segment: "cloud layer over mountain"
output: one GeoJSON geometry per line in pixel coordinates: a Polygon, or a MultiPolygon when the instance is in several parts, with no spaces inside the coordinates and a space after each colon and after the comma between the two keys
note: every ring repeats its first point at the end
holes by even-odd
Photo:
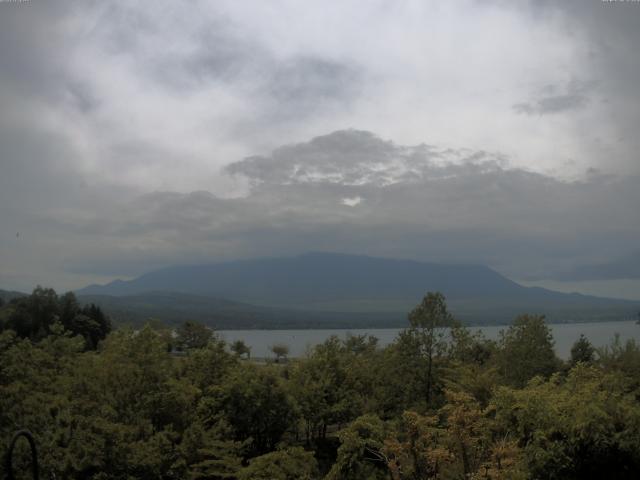
{"type": "Polygon", "coordinates": [[[524,2],[386,3],[349,1],[314,5],[286,2],[192,2],[188,8],[175,2],[135,3],[110,2],[0,3],[0,279],[0,286],[27,289],[38,282],[68,288],[172,264],[326,250],[431,260],[484,262],[514,278],[586,278],[583,266],[613,263],[637,251],[638,229],[638,104],[640,7],[622,2],[524,2]]]}

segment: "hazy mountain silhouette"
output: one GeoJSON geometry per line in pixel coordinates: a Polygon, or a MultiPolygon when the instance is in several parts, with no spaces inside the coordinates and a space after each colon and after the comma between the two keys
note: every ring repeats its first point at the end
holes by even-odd
{"type": "Polygon", "coordinates": [[[13,291],[9,291],[0,289],[0,297],[3,301],[8,302],[15,298],[26,296],[27,294],[21,292],[13,291]]]}
{"type": "MultiPolygon", "coordinates": [[[[576,294],[566,294],[535,287],[524,287],[483,265],[444,264],[330,253],[310,253],[295,257],[258,259],[227,262],[205,265],[175,266],[148,273],[129,281],[117,280],[105,285],[92,285],[76,292],[82,296],[97,295],[116,297],[138,296],[154,292],[168,292],[192,296],[190,302],[196,297],[252,304],[252,315],[264,307],[277,308],[281,315],[286,311],[322,312],[360,314],[368,312],[375,315],[387,314],[396,321],[418,302],[427,291],[439,291],[444,293],[453,311],[464,319],[480,323],[509,321],[514,315],[525,312],[548,314],[555,321],[569,321],[611,319],[632,316],[638,303],[576,294]]],[[[203,308],[207,301],[197,300],[196,304],[203,308]]]]}
{"type": "Polygon", "coordinates": [[[103,286],[93,285],[79,291],[80,294],[128,295],[152,291],[169,291],[202,295],[211,295],[224,298],[271,304],[287,304],[362,298],[417,298],[429,290],[438,290],[452,297],[465,297],[483,295],[511,295],[522,292],[524,288],[485,266],[440,264],[329,253],[310,253],[294,257],[244,260],[205,265],[176,266],[148,273],[130,281],[117,280],[103,286]]]}

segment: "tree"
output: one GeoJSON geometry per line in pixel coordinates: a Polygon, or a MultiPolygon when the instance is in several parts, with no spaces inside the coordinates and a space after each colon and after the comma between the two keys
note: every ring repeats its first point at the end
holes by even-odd
{"type": "Polygon", "coordinates": [[[5,327],[14,330],[21,338],[29,338],[37,341],[47,336],[50,332],[49,327],[58,320],[59,307],[57,293],[52,289],[39,286],[33,290],[31,295],[17,299],[6,322],[5,327]]]}
{"type": "Polygon", "coordinates": [[[87,350],[94,350],[97,346],[98,341],[102,338],[104,338],[101,334],[101,328],[97,321],[83,314],[79,314],[74,316],[70,323],[70,331],[77,334],[82,335],[85,339],[85,345],[87,350]]]}
{"type": "Polygon", "coordinates": [[[338,433],[341,445],[338,449],[336,460],[324,480],[335,480],[384,479],[388,478],[388,471],[387,464],[388,460],[382,452],[386,433],[384,422],[374,415],[369,414],[359,417],[338,433]]]}
{"type": "Polygon", "coordinates": [[[584,363],[589,364],[593,362],[595,357],[595,349],[589,340],[582,334],[581,334],[579,339],[574,343],[571,349],[570,365],[573,366],[580,362],[584,363]]]}
{"type": "Polygon", "coordinates": [[[81,308],[73,292],[68,292],[59,297],[53,289],[38,286],[30,296],[16,299],[9,307],[8,312],[3,312],[4,322],[4,327],[12,329],[21,337],[38,341],[51,334],[53,326],[59,322],[64,329],[75,335],[81,335],[85,340],[85,349],[90,350],[95,349],[99,341],[104,339],[111,330],[111,322],[98,306],[91,304],[81,308]]]}
{"type": "Polygon", "coordinates": [[[445,298],[440,292],[429,292],[423,299],[409,314],[410,327],[407,333],[417,342],[419,352],[426,360],[424,395],[428,405],[431,401],[433,380],[433,372],[434,356],[446,346],[444,339],[444,328],[453,326],[455,322],[452,316],[447,309],[445,298]]]}
{"type": "Polygon", "coordinates": [[[273,449],[285,433],[296,420],[294,407],[279,375],[279,369],[248,363],[239,363],[233,371],[220,384],[211,386],[199,409],[205,425],[217,423],[221,418],[232,426],[233,440],[240,441],[251,439],[250,453],[263,454],[273,449]]]}
{"type": "Polygon", "coordinates": [[[81,313],[79,304],[75,295],[73,292],[68,292],[59,297],[58,302],[58,311],[59,319],[62,324],[67,330],[72,331],[72,321],[77,315],[81,313]]]}
{"type": "Polygon", "coordinates": [[[472,334],[467,328],[462,325],[454,325],[451,329],[451,341],[449,345],[448,357],[452,360],[460,362],[465,364],[481,366],[487,363],[495,353],[496,346],[494,341],[486,339],[481,330],[472,334]]]}
{"type": "Polygon", "coordinates": [[[291,369],[289,387],[294,397],[301,415],[305,421],[305,433],[308,444],[311,440],[325,439],[329,425],[346,422],[357,416],[356,412],[360,397],[353,387],[348,368],[353,365],[352,361],[354,357],[348,354],[337,336],[332,336],[322,344],[318,345],[313,349],[309,358],[295,363],[291,369]]]}
{"type": "Polygon", "coordinates": [[[491,408],[496,418],[495,435],[500,436],[508,435],[513,437],[523,449],[523,455],[529,478],[544,479],[592,479],[613,478],[617,480],[636,479],[640,466],[640,410],[635,393],[628,391],[627,379],[622,378],[617,372],[607,373],[598,368],[579,363],[566,376],[556,373],[548,381],[538,378],[532,381],[523,389],[499,387],[496,391],[491,408]]]}
{"type": "Polygon", "coordinates": [[[251,460],[249,465],[241,470],[237,476],[237,480],[312,480],[318,478],[318,468],[317,463],[312,452],[308,452],[300,447],[291,447],[286,449],[268,453],[251,460]]]}
{"type": "Polygon", "coordinates": [[[103,340],[112,329],[111,319],[104,313],[98,305],[92,303],[86,305],[80,310],[80,314],[87,316],[96,322],[98,326],[97,333],[98,337],[92,339],[96,345],[98,340],[103,340]]]}
{"type": "Polygon", "coordinates": [[[375,366],[377,377],[382,381],[376,382],[376,388],[373,394],[377,407],[376,411],[384,418],[395,417],[407,409],[423,406],[425,401],[426,384],[427,360],[424,355],[419,337],[409,329],[401,331],[395,341],[384,350],[375,366]]]}
{"type": "Polygon", "coordinates": [[[238,364],[238,358],[227,351],[225,342],[221,338],[214,337],[205,348],[194,350],[185,358],[183,363],[184,375],[198,388],[204,391],[223,382],[232,369],[238,364]]]}
{"type": "Polygon", "coordinates": [[[239,358],[246,354],[246,358],[249,359],[251,355],[251,347],[247,346],[244,341],[240,340],[236,340],[231,344],[230,348],[239,358]]]}
{"type": "Polygon", "coordinates": [[[389,470],[393,480],[409,480],[440,479],[442,473],[454,460],[454,455],[444,444],[446,433],[443,429],[438,428],[438,417],[423,416],[413,411],[406,411],[402,415],[395,432],[386,439],[382,453],[386,459],[389,470]]]}
{"type": "Polygon", "coordinates": [[[615,334],[613,339],[609,345],[597,349],[598,358],[598,362],[606,371],[616,371],[623,372],[636,386],[640,386],[640,344],[633,338],[629,339],[625,342],[622,342],[619,334],[615,334]]]}
{"type": "Polygon", "coordinates": [[[188,480],[235,479],[242,466],[242,451],[245,445],[241,442],[237,442],[228,439],[232,434],[231,428],[223,421],[206,430],[200,422],[193,422],[184,433],[180,448],[182,454],[187,464],[188,480]]]}
{"type": "Polygon", "coordinates": [[[549,328],[545,323],[544,316],[532,315],[522,315],[517,317],[507,331],[500,331],[499,350],[497,354],[497,362],[500,375],[510,384],[522,388],[530,379],[537,375],[548,377],[559,368],[559,361],[555,354],[553,337],[549,328]]]}
{"type": "Polygon", "coordinates": [[[176,345],[178,350],[185,351],[204,348],[210,342],[214,335],[212,330],[203,324],[191,321],[185,321],[176,331],[176,345]]]}
{"type": "Polygon", "coordinates": [[[281,359],[286,359],[286,358],[289,354],[289,348],[286,344],[280,343],[276,343],[278,344],[275,344],[270,348],[272,352],[276,355],[276,364],[277,362],[278,364],[281,359]]]}
{"type": "Polygon", "coordinates": [[[354,335],[348,332],[344,343],[345,349],[349,352],[356,355],[368,354],[375,351],[378,345],[378,338],[374,336],[366,334],[360,335],[354,335]]]}
{"type": "Polygon", "coordinates": [[[497,347],[495,341],[486,339],[481,331],[472,334],[466,327],[459,325],[451,328],[451,341],[448,347],[447,382],[452,382],[473,396],[483,407],[487,406],[490,399],[498,377],[493,361],[496,353],[497,347]]]}
{"type": "Polygon", "coordinates": [[[454,456],[450,466],[450,474],[455,473],[450,478],[482,478],[498,480],[514,480],[522,477],[521,464],[521,453],[514,440],[506,437],[493,438],[494,420],[488,413],[493,411],[483,410],[478,402],[466,393],[446,390],[447,404],[439,410],[441,414],[446,419],[445,424],[447,435],[445,443],[454,456]]]}

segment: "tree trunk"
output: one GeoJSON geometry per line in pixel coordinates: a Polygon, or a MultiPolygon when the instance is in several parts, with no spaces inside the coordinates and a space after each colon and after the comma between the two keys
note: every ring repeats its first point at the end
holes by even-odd
{"type": "Polygon", "coordinates": [[[427,405],[429,405],[431,400],[432,377],[432,369],[433,357],[431,352],[429,352],[428,359],[427,375],[426,382],[426,399],[427,405]]]}

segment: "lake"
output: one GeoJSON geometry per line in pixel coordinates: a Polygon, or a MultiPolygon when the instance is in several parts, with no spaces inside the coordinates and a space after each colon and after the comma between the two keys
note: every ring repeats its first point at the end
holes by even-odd
{"type": "MultiPolygon", "coordinates": [[[[251,348],[252,357],[273,357],[269,347],[277,343],[286,344],[290,349],[290,357],[297,357],[304,356],[308,348],[324,342],[332,334],[344,339],[348,332],[354,335],[368,334],[379,338],[379,346],[385,346],[393,341],[401,329],[394,328],[384,329],[353,329],[349,330],[339,329],[279,330],[225,330],[217,332],[227,341],[242,340],[251,348]]],[[[567,359],[570,355],[570,348],[582,333],[594,346],[599,347],[609,344],[617,332],[623,341],[633,338],[640,342],[640,326],[633,321],[620,321],[616,322],[557,324],[550,324],[555,342],[556,353],[562,358],[567,359]]],[[[497,339],[500,330],[508,328],[502,324],[501,326],[469,327],[472,332],[483,331],[486,337],[492,339],[497,339]]]]}

